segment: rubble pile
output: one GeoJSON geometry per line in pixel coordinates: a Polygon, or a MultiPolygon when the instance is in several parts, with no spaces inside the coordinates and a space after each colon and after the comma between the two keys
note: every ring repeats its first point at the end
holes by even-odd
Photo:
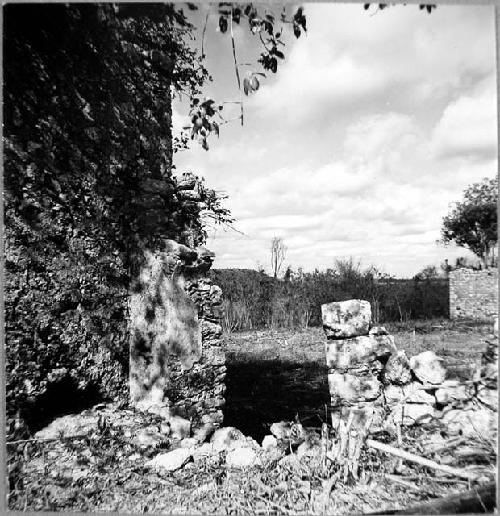
{"type": "Polygon", "coordinates": [[[333,428],[338,427],[340,421],[346,422],[350,417],[361,422],[372,417],[372,428],[385,428],[398,425],[409,426],[439,420],[447,427],[449,432],[467,435],[480,434],[489,439],[496,438],[496,423],[498,407],[497,371],[498,353],[498,340],[488,340],[480,368],[474,378],[466,382],[447,380],[443,360],[432,351],[426,351],[408,358],[405,352],[396,348],[394,338],[382,327],[371,327],[371,308],[367,301],[351,300],[322,305],[323,326],[326,336],[326,359],[329,370],[328,378],[331,397],[333,428]]]}

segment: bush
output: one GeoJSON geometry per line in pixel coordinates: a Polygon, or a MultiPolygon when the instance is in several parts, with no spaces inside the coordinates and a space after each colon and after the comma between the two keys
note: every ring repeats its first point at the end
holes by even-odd
{"type": "Polygon", "coordinates": [[[216,269],[211,272],[211,279],[222,288],[224,295],[224,330],[229,331],[249,330],[260,328],[302,328],[321,325],[321,305],[325,303],[356,298],[368,300],[372,306],[372,318],[375,323],[444,317],[449,316],[448,295],[448,280],[443,278],[417,276],[413,279],[397,279],[381,274],[374,268],[363,269],[351,260],[337,262],[334,268],[306,273],[301,270],[288,272],[285,279],[275,279],[260,271],[245,269],[216,269]]]}

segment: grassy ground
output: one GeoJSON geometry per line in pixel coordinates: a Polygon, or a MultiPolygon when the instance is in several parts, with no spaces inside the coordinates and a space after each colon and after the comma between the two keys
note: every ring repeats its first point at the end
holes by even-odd
{"type": "MultiPolygon", "coordinates": [[[[269,330],[235,333],[226,336],[228,369],[226,401],[225,424],[236,427],[259,440],[268,432],[269,423],[281,420],[293,420],[297,414],[303,425],[320,427],[322,422],[328,422],[327,409],[329,398],[324,348],[326,339],[322,328],[310,328],[305,330],[269,330]]],[[[394,335],[396,346],[406,351],[408,357],[430,349],[443,358],[450,379],[469,379],[479,360],[484,347],[484,340],[492,331],[491,325],[473,321],[434,320],[430,321],[385,325],[389,332],[394,335]]]]}
{"type": "MultiPolygon", "coordinates": [[[[10,508],[20,510],[97,511],[191,514],[342,514],[367,513],[407,506],[452,492],[460,492],[468,487],[467,482],[439,476],[432,470],[409,464],[405,465],[404,480],[394,475],[397,460],[371,450],[363,451],[361,479],[355,483],[329,482],[336,465],[326,470],[312,460],[296,459],[293,453],[280,462],[271,460],[247,471],[232,470],[225,465],[224,455],[190,464],[178,472],[161,474],[145,468],[145,462],[161,450],[150,450],[146,453],[136,448],[111,429],[108,433],[76,442],[33,443],[29,447],[22,445],[9,449],[9,467],[11,482],[10,508]],[[79,464],[88,471],[86,476],[65,473],[63,463],[79,464]]],[[[319,427],[322,421],[328,421],[327,408],[329,400],[324,352],[325,337],[320,327],[301,331],[274,331],[246,332],[227,336],[228,369],[225,418],[225,426],[235,426],[258,440],[268,432],[268,425],[279,420],[292,420],[297,415],[305,427],[319,427]]],[[[490,326],[466,322],[433,321],[417,325],[394,325],[387,328],[395,335],[397,347],[412,355],[430,348],[445,359],[451,378],[465,378],[478,361],[490,330],[490,326]]],[[[404,435],[404,446],[425,455],[428,436],[418,436],[418,430],[404,435]]]]}

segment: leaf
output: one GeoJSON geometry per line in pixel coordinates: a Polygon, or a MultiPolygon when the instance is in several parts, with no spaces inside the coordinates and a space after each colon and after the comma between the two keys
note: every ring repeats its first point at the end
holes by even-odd
{"type": "Polygon", "coordinates": [[[299,38],[301,34],[300,28],[294,21],[293,26],[293,32],[296,38],[299,38]]]}
{"type": "Polygon", "coordinates": [[[369,9],[370,5],[371,4],[367,3],[365,4],[364,5],[364,9],[367,10],[369,9]]]}
{"type": "Polygon", "coordinates": [[[243,87],[245,95],[248,95],[251,90],[252,92],[250,81],[246,76],[243,81],[243,87]]]}
{"type": "Polygon", "coordinates": [[[251,80],[251,85],[252,89],[256,91],[259,89],[260,85],[259,81],[258,81],[257,77],[253,76],[251,80]]]}
{"type": "Polygon", "coordinates": [[[228,25],[227,18],[224,16],[220,16],[219,21],[219,28],[221,32],[221,33],[225,33],[227,31],[228,25]]]}
{"type": "Polygon", "coordinates": [[[212,122],[212,128],[214,133],[219,137],[219,126],[216,122],[212,122]]]}
{"type": "Polygon", "coordinates": [[[208,143],[206,138],[207,137],[203,138],[202,143],[202,148],[207,151],[209,150],[209,148],[208,143]]]}

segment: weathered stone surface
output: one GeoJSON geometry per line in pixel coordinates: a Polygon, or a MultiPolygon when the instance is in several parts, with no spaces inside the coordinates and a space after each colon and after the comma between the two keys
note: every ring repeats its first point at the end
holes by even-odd
{"type": "Polygon", "coordinates": [[[480,385],[477,392],[477,398],[482,404],[498,413],[498,389],[493,389],[486,386],[480,385]]]}
{"type": "Polygon", "coordinates": [[[441,384],[445,379],[446,371],[442,365],[442,358],[438,357],[433,351],[426,351],[410,358],[410,367],[417,378],[424,383],[435,384],[441,384]]]}
{"type": "Polygon", "coordinates": [[[192,437],[188,437],[181,440],[180,445],[181,448],[187,448],[192,450],[193,449],[198,445],[198,441],[194,438],[192,437]]]}
{"type": "Polygon", "coordinates": [[[421,384],[417,382],[412,382],[412,383],[402,386],[393,385],[393,384],[386,386],[384,390],[385,399],[389,405],[393,405],[397,403],[424,403],[434,405],[436,401],[435,396],[423,389],[421,384]]]}
{"type": "Polygon", "coordinates": [[[460,268],[449,272],[450,306],[450,318],[470,317],[475,319],[490,320],[494,316],[498,316],[498,269],[494,268],[490,268],[481,270],[474,270],[466,268],[460,268]]]}
{"type": "Polygon", "coordinates": [[[71,415],[63,416],[54,420],[52,423],[43,429],[35,433],[35,437],[38,439],[49,439],[59,437],[70,437],[87,434],[93,431],[97,428],[98,415],[96,414],[86,416],[81,414],[79,415],[71,415]]]}
{"type": "Polygon", "coordinates": [[[454,380],[445,380],[440,388],[438,388],[435,392],[436,401],[440,404],[444,405],[453,403],[458,402],[463,402],[471,399],[472,395],[469,388],[466,385],[454,380]]]}
{"type": "Polygon", "coordinates": [[[347,301],[325,304],[321,306],[322,314],[323,328],[328,338],[333,339],[339,339],[350,338],[364,335],[368,335],[371,319],[371,307],[368,301],[355,299],[347,301]]]}
{"type": "Polygon", "coordinates": [[[328,340],[326,343],[326,354],[327,366],[332,369],[337,369],[346,370],[370,363],[377,359],[387,357],[397,351],[392,336],[382,334],[380,335],[371,335],[339,340],[328,340]]]}
{"type": "Polygon", "coordinates": [[[157,425],[144,428],[139,430],[133,438],[132,441],[134,444],[142,448],[155,447],[157,446],[166,439],[166,436],[161,433],[157,425]]]}
{"type": "Polygon", "coordinates": [[[294,423],[287,421],[280,421],[272,424],[270,428],[271,433],[278,439],[281,440],[291,441],[293,443],[297,443],[302,442],[305,438],[305,432],[302,425],[299,423],[294,423]]]}
{"type": "Polygon", "coordinates": [[[188,420],[179,416],[169,416],[169,422],[171,431],[170,434],[173,438],[181,440],[190,436],[191,430],[191,422],[188,420]]]}
{"type": "Polygon", "coordinates": [[[188,461],[192,459],[192,455],[190,450],[186,448],[179,448],[169,452],[160,454],[156,456],[150,461],[146,462],[145,466],[155,469],[169,471],[175,471],[182,468],[188,461]]]}
{"type": "Polygon", "coordinates": [[[364,376],[347,373],[331,372],[328,376],[329,387],[333,406],[345,403],[355,403],[361,401],[375,400],[381,393],[381,384],[377,378],[370,375],[364,376]]]}
{"type": "Polygon", "coordinates": [[[215,431],[210,441],[214,449],[218,451],[230,450],[238,446],[243,446],[246,442],[246,436],[239,430],[233,427],[224,427],[215,431]]]}
{"type": "Polygon", "coordinates": [[[436,417],[436,413],[434,408],[432,405],[425,403],[409,403],[405,404],[397,404],[391,412],[391,416],[394,422],[406,426],[410,426],[429,422],[436,417]]]}
{"type": "Polygon", "coordinates": [[[404,385],[411,382],[412,376],[409,361],[404,350],[398,351],[389,358],[385,366],[383,377],[385,383],[391,383],[397,385],[404,385]]]}
{"type": "Polygon", "coordinates": [[[238,446],[228,451],[226,458],[226,463],[228,467],[240,469],[252,467],[256,465],[260,462],[259,460],[257,451],[253,447],[238,446]]]}
{"type": "Polygon", "coordinates": [[[195,462],[202,459],[206,459],[208,457],[219,455],[219,451],[215,449],[211,443],[203,443],[200,447],[195,447],[192,451],[193,459],[195,462]]]}
{"type": "Polygon", "coordinates": [[[441,420],[450,434],[456,434],[460,432],[466,437],[470,436],[481,437],[490,440],[495,440],[498,428],[497,413],[486,408],[478,408],[471,405],[467,408],[463,409],[458,409],[452,408],[444,413],[441,420]]]}
{"type": "Polygon", "coordinates": [[[278,444],[277,438],[273,435],[266,435],[263,439],[263,440],[261,445],[262,449],[267,450],[272,448],[276,448],[278,444]]]}

